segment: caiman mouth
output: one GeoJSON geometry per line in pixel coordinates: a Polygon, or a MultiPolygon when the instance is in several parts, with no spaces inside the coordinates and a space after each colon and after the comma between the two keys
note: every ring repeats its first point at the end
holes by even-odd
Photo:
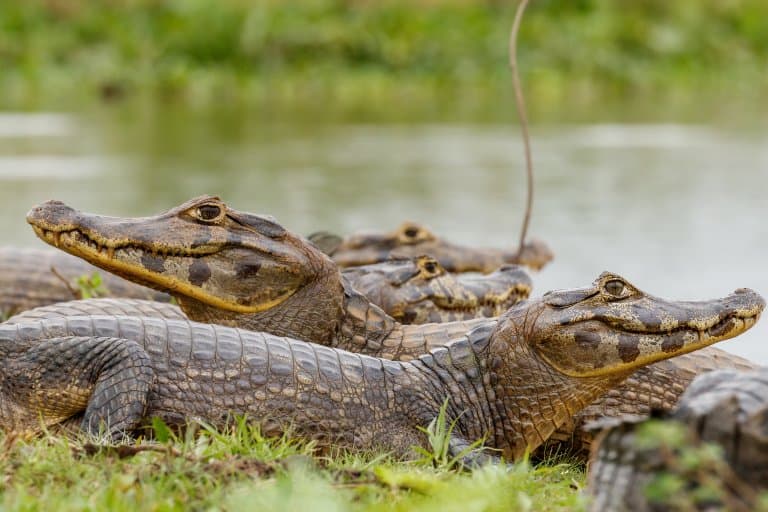
{"type": "Polygon", "coordinates": [[[531,287],[522,284],[510,287],[501,294],[485,295],[479,296],[471,301],[453,297],[432,297],[431,299],[434,304],[441,309],[448,310],[454,312],[463,312],[467,313],[482,308],[496,308],[504,306],[510,306],[517,302],[526,298],[530,295],[531,287]]]}
{"type": "Polygon", "coordinates": [[[176,257],[196,259],[214,254],[220,251],[220,247],[208,246],[203,245],[193,249],[147,245],[125,240],[110,240],[90,234],[76,227],[69,226],[59,229],[46,228],[35,224],[31,224],[37,236],[46,242],[71,254],[82,258],[99,267],[144,285],[175,295],[184,295],[216,308],[241,313],[259,313],[279,305],[295,293],[295,288],[271,300],[253,305],[245,305],[225,300],[210,293],[201,287],[182,281],[171,276],[158,273],[120,259],[121,254],[126,254],[132,251],[151,255],[155,257],[176,257]]]}
{"type": "Polygon", "coordinates": [[[87,247],[99,254],[103,253],[111,259],[117,250],[134,249],[157,256],[201,257],[217,253],[221,248],[203,245],[195,248],[175,248],[158,245],[143,244],[127,240],[110,240],[87,232],[78,228],[51,229],[32,224],[33,229],[38,237],[58,248],[64,247],[69,248],[78,247],[83,248],[87,247]]]}

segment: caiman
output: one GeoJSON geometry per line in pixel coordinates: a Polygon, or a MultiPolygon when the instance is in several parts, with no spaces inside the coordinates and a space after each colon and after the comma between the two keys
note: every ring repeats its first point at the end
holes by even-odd
{"type": "Polygon", "coordinates": [[[333,259],[341,267],[358,266],[382,262],[394,258],[411,257],[427,254],[437,259],[445,269],[451,272],[491,272],[505,264],[519,264],[538,271],[553,259],[553,254],[549,247],[542,241],[534,239],[524,244],[522,251],[487,248],[475,248],[453,243],[439,237],[422,225],[412,222],[406,222],[394,231],[386,233],[357,233],[344,238],[325,232],[319,232],[309,235],[310,240],[333,259]]]}
{"type": "Polygon", "coordinates": [[[384,450],[400,457],[410,457],[414,446],[427,447],[425,429],[445,404],[445,419],[455,425],[450,433],[449,451],[471,463],[481,463],[497,456],[514,461],[539,445],[577,411],[622,381],[635,369],[735,336],[752,326],[765,306],[764,300],[752,290],[741,289],[722,299],[697,302],[676,302],[633,293],[631,285],[615,274],[604,273],[588,288],[555,292],[513,306],[494,324],[480,325],[445,345],[406,363],[381,359],[263,333],[174,319],[122,316],[74,316],[0,324],[0,428],[25,436],[81,416],[82,431],[118,438],[131,434],[157,416],[174,428],[194,419],[219,427],[241,414],[270,434],[290,428],[293,433],[329,445],[362,450],[384,450]],[[480,438],[490,453],[465,453],[480,438]]]}
{"type": "Polygon", "coordinates": [[[605,431],[599,435],[592,455],[590,488],[595,497],[591,508],[596,511],[712,510],[749,511],[758,509],[759,494],[768,491],[768,367],[752,371],[718,370],[697,377],[683,395],[674,411],[662,420],[629,418],[597,422],[594,428],[605,427],[605,431]],[[707,445],[716,445],[716,450],[708,449],[707,445]]]}
{"type": "MultiPolygon", "coordinates": [[[[455,321],[498,316],[515,303],[529,296],[532,286],[531,277],[520,266],[506,265],[491,274],[450,274],[434,259],[427,255],[344,269],[342,273],[349,284],[397,320],[406,324],[455,321]]],[[[82,297],[78,280],[92,275],[100,270],[89,263],[60,251],[37,249],[0,248],[0,319],[33,308],[82,297]]],[[[130,282],[111,273],[100,272],[101,285],[97,291],[101,297],[146,299],[168,302],[170,295],[130,282]]]]}
{"type": "Polygon", "coordinates": [[[491,274],[477,274],[471,273],[451,274],[432,256],[423,255],[418,257],[391,260],[381,263],[343,269],[342,274],[352,287],[399,322],[407,324],[418,324],[466,320],[482,317],[497,317],[514,304],[528,297],[532,289],[532,281],[527,272],[517,265],[503,265],[491,274]]]}
{"type": "MultiPolygon", "coordinates": [[[[59,251],[35,249],[0,248],[0,318],[5,318],[22,311],[49,304],[83,298],[78,279],[91,276],[100,270],[80,259],[59,251]]],[[[101,285],[97,291],[108,296],[162,301],[166,302],[170,300],[169,295],[134,283],[109,273],[100,272],[101,285]]]]}
{"type": "MultiPolygon", "coordinates": [[[[79,212],[59,202],[49,202],[33,209],[27,218],[41,239],[119,275],[173,294],[190,319],[287,336],[390,359],[407,360],[441,345],[479,325],[495,326],[496,319],[417,326],[402,326],[344,283],[335,264],[317,250],[270,219],[233,210],[214,197],[197,198],[156,217],[133,219],[102,217],[79,212]]],[[[575,417],[568,418],[553,438],[583,452],[592,436],[581,428],[584,423],[601,417],[628,414],[649,414],[652,409],[670,409],[697,373],[723,366],[746,368],[754,366],[746,360],[712,348],[641,369],[575,417]]],[[[69,308],[66,314],[114,314],[113,308],[104,309],[103,303],[86,302],[69,308]]],[[[619,292],[627,304],[644,304],[646,294],[629,284],[619,292]]],[[[662,316],[637,314],[633,318],[639,330],[665,322],[662,316]]],[[[600,293],[598,286],[570,292],[574,302],[600,293]]],[[[31,313],[39,318],[61,312],[45,310],[31,313]]],[[[146,315],[147,305],[138,314],[146,315]]],[[[123,313],[129,305],[122,304],[123,313]]]]}

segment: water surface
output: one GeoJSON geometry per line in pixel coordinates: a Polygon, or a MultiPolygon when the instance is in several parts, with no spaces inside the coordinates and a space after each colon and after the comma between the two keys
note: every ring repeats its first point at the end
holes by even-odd
{"type": "MultiPolygon", "coordinates": [[[[497,246],[514,246],[519,233],[525,185],[518,130],[510,126],[473,124],[401,124],[373,125],[305,123],[237,116],[112,115],[12,114],[0,114],[0,187],[2,244],[27,246],[40,245],[23,219],[31,205],[54,197],[86,211],[117,215],[145,215],[159,212],[198,194],[217,194],[237,209],[272,214],[288,228],[305,234],[320,229],[346,233],[365,228],[389,231],[406,219],[423,222],[442,235],[461,242],[497,246]]],[[[676,124],[573,124],[535,126],[536,200],[530,233],[549,242],[557,260],[535,277],[536,294],[555,288],[587,285],[603,270],[618,272],[649,293],[676,299],[702,299],[724,295],[739,287],[752,287],[768,297],[768,224],[768,129],[676,124]]],[[[768,364],[768,319],[740,338],[721,344],[723,348],[768,364]]]]}

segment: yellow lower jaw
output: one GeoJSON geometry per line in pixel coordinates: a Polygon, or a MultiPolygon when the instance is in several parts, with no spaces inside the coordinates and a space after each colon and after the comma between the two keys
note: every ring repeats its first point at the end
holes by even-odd
{"type": "Polygon", "coordinates": [[[210,306],[220,309],[245,314],[259,313],[275,307],[283,302],[295,293],[296,289],[290,290],[274,299],[255,305],[244,305],[228,301],[210,294],[201,288],[170,277],[164,276],[112,258],[105,254],[81,246],[62,244],[66,246],[67,251],[92,263],[103,268],[128,274],[157,285],[172,295],[180,294],[192,298],[210,306]]]}

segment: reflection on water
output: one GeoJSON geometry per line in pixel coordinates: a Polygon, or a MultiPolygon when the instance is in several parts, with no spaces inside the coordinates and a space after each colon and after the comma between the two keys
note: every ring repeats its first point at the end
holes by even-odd
{"type": "MultiPolygon", "coordinates": [[[[363,228],[391,229],[406,219],[419,220],[455,240],[488,245],[513,245],[519,232],[524,187],[518,132],[502,125],[317,125],[230,117],[126,116],[79,118],[42,114],[31,115],[0,115],[0,196],[3,214],[0,220],[4,244],[33,245],[38,243],[22,219],[32,205],[54,197],[86,210],[117,215],[153,214],[202,193],[219,194],[236,208],[271,214],[290,229],[305,233],[326,228],[344,233],[363,228]]],[[[598,125],[539,126],[534,132],[537,190],[531,233],[551,243],[557,260],[536,278],[537,291],[588,284],[603,270],[614,270],[654,294],[674,298],[711,298],[747,285],[767,296],[768,212],[768,131],[680,125],[598,125]]],[[[722,345],[735,352],[768,364],[768,323],[766,319],[745,336],[722,345]]]]}

